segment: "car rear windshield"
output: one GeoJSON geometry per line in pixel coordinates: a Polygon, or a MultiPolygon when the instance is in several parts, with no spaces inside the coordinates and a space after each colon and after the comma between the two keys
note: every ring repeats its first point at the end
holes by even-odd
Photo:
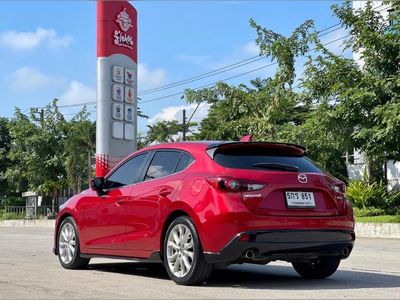
{"type": "Polygon", "coordinates": [[[273,171],[301,172],[318,173],[322,173],[322,171],[307,157],[300,155],[292,155],[288,153],[281,155],[274,148],[274,151],[268,151],[268,148],[261,148],[246,149],[246,147],[239,147],[241,148],[223,149],[217,150],[214,154],[214,160],[220,165],[227,168],[273,171]]]}

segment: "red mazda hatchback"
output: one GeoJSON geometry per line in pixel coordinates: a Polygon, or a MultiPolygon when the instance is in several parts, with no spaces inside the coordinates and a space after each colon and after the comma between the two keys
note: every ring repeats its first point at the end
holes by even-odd
{"type": "Polygon", "coordinates": [[[206,280],[214,267],[237,263],[249,263],[264,264],[278,260],[289,261],[301,276],[308,278],[324,278],[333,274],[337,269],[341,260],[349,256],[355,240],[353,211],[345,195],[345,184],[320,170],[306,155],[303,147],[291,144],[252,142],[182,142],[164,144],[148,147],[134,153],[118,165],[104,178],[98,177],[93,180],[91,189],[74,196],[61,207],[55,227],[54,251],[63,267],[69,269],[86,267],[92,257],[127,258],[142,261],[163,263],[170,277],[178,284],[196,284],[206,280]]]}

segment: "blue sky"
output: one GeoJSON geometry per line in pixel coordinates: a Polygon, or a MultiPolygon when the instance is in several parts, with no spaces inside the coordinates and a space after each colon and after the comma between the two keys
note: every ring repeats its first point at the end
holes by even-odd
{"type": "MultiPolygon", "coordinates": [[[[255,31],[249,27],[249,19],[253,18],[260,24],[283,34],[290,34],[293,29],[307,19],[314,19],[319,30],[339,22],[332,15],[330,8],[333,2],[327,1],[141,1],[132,3],[138,11],[139,21],[139,92],[194,76],[257,55],[257,49],[253,43],[256,37],[255,31]]],[[[26,112],[31,107],[44,106],[56,97],[60,99],[60,105],[95,101],[96,65],[96,2],[90,1],[0,1],[0,102],[0,116],[11,117],[16,105],[26,112]]],[[[187,107],[179,95],[157,101],[139,104],[142,111],[151,116],[151,120],[140,120],[139,129],[143,132],[147,123],[165,119],[173,119],[181,116],[181,109],[187,108],[189,113],[193,110],[193,106],[187,107]]],[[[248,71],[266,64],[269,60],[264,60],[225,73],[186,85],[142,96],[142,100],[149,100],[183,91],[186,88],[193,88],[248,71]]],[[[233,84],[247,83],[249,79],[272,74],[274,69],[270,68],[228,81],[233,84]]],[[[345,35],[342,29],[326,35],[324,39],[329,41],[345,35]]],[[[207,114],[207,106],[202,106],[194,118],[195,122],[207,114]]],[[[79,107],[61,109],[68,116],[73,113],[79,111],[79,107]]],[[[340,43],[331,44],[332,48],[338,48],[340,43]]],[[[88,111],[94,111],[95,107],[91,105],[88,111]]]]}

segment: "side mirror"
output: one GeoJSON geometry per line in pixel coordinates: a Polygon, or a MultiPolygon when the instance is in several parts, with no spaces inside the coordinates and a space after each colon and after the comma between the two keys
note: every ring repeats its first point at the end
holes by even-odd
{"type": "Polygon", "coordinates": [[[105,181],[104,177],[96,177],[91,180],[91,188],[96,191],[99,196],[104,194],[104,192],[103,190],[105,185],[105,181]]]}

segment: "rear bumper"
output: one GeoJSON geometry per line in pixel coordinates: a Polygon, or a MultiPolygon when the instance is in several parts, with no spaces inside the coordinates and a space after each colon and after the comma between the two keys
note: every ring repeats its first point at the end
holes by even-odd
{"type": "Polygon", "coordinates": [[[344,230],[269,230],[267,231],[252,231],[239,234],[218,253],[205,253],[205,257],[208,263],[222,263],[274,261],[275,260],[294,261],[309,260],[321,256],[338,256],[345,259],[350,253],[353,247],[355,239],[354,231],[344,230]],[[245,253],[250,250],[251,257],[246,257],[245,253]],[[242,240],[247,235],[248,239],[242,240]]]}

